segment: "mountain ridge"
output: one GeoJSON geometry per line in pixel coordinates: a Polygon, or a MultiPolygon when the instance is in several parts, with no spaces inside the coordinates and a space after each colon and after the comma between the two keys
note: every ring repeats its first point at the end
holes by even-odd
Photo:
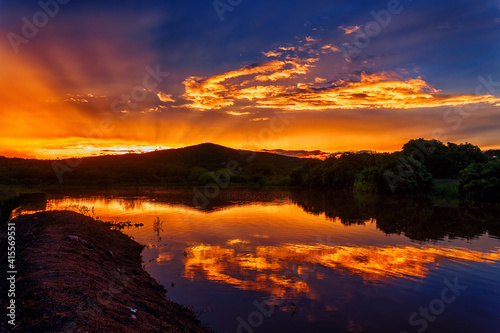
{"type": "Polygon", "coordinates": [[[75,159],[43,160],[0,157],[0,184],[54,184],[54,179],[63,182],[80,185],[85,184],[119,184],[123,183],[144,184],[189,184],[202,185],[208,181],[207,176],[211,172],[233,169],[240,170],[232,175],[235,182],[250,183],[256,183],[265,177],[267,179],[275,177],[277,183],[285,183],[284,177],[292,170],[310,160],[270,153],[235,149],[212,143],[202,143],[197,145],[178,148],[161,150],[144,153],[131,153],[120,155],[91,156],[75,159]]]}

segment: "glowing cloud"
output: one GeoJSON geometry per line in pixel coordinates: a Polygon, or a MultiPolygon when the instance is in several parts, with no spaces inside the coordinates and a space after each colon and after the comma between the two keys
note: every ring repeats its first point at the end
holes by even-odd
{"type": "Polygon", "coordinates": [[[319,40],[312,37],[308,36],[307,36],[306,39],[307,42],[316,42],[319,40]]]}
{"type": "Polygon", "coordinates": [[[249,112],[240,112],[230,111],[226,111],[226,115],[227,114],[234,116],[240,116],[252,114],[249,112]]]}
{"type": "MultiPolygon", "coordinates": [[[[456,106],[483,103],[498,106],[500,99],[490,95],[463,95],[453,96],[444,94],[420,77],[413,78],[403,69],[400,73],[380,71],[371,73],[351,74],[349,79],[340,79],[325,86],[326,79],[319,77],[308,77],[312,70],[320,60],[320,54],[340,51],[334,44],[319,45],[318,40],[309,36],[298,42],[299,46],[286,46],[278,47],[282,52],[275,51],[263,52],[266,57],[278,57],[278,59],[251,65],[207,78],[190,77],[184,81],[185,93],[182,97],[189,102],[183,106],[199,110],[220,109],[231,106],[235,108],[237,101],[245,107],[264,108],[285,111],[320,111],[342,109],[408,109],[456,106]],[[293,81],[300,78],[301,82],[293,81]]],[[[349,34],[358,30],[360,26],[342,26],[338,28],[349,34]]]]}
{"type": "Polygon", "coordinates": [[[162,92],[159,91],[157,94],[158,98],[163,102],[175,102],[175,100],[173,99],[171,94],[166,94],[162,92]]]}
{"type": "Polygon", "coordinates": [[[281,79],[292,78],[299,74],[306,74],[316,59],[302,59],[297,58],[283,61],[275,60],[255,65],[243,67],[237,70],[214,76],[206,79],[198,77],[190,77],[184,81],[185,89],[185,93],[182,97],[191,102],[188,106],[199,110],[216,109],[234,105],[234,99],[247,99],[262,98],[267,95],[267,91],[273,91],[280,90],[279,86],[271,87],[255,87],[247,89],[241,87],[241,84],[233,81],[238,78],[252,76],[254,81],[276,81],[281,79]]]}
{"type": "Polygon", "coordinates": [[[355,32],[362,28],[360,27],[362,26],[339,26],[338,29],[344,31],[345,34],[347,35],[355,32]]]}
{"type": "Polygon", "coordinates": [[[336,52],[341,52],[341,49],[334,45],[328,44],[321,47],[321,53],[336,52]]]}
{"type": "Polygon", "coordinates": [[[420,77],[403,79],[398,73],[392,72],[361,73],[358,80],[338,80],[327,86],[315,86],[315,84],[322,84],[327,80],[319,77],[314,78],[314,83],[308,84],[301,82],[294,85],[278,82],[279,80],[295,78],[308,73],[318,59],[312,58],[301,59],[294,58],[285,61],[276,60],[219,75],[206,79],[192,77],[185,81],[186,91],[184,98],[193,102],[187,106],[200,110],[217,109],[234,105],[236,100],[246,100],[252,102],[254,107],[278,109],[285,111],[319,111],[339,109],[405,109],[426,108],[484,103],[495,105],[499,103],[500,99],[490,95],[468,95],[450,96],[441,94],[439,90],[435,88],[420,77]],[[242,83],[229,80],[255,74],[259,74],[247,80],[242,83]],[[251,85],[269,81],[274,84],[262,85],[251,85]]]}
{"type": "Polygon", "coordinates": [[[490,95],[470,95],[452,96],[440,95],[439,91],[420,78],[401,80],[391,77],[386,73],[378,73],[370,74],[362,73],[359,81],[352,81],[340,80],[332,83],[330,87],[318,89],[311,88],[280,95],[256,102],[262,107],[268,107],[278,108],[289,111],[304,110],[313,110],[320,111],[330,109],[372,109],[376,108],[399,109],[407,109],[452,106],[457,106],[480,103],[495,104],[499,103],[500,99],[490,95]]]}
{"type": "Polygon", "coordinates": [[[271,51],[267,52],[263,52],[261,53],[267,57],[278,57],[282,55],[282,54],[283,53],[274,51],[271,51]]]}
{"type": "Polygon", "coordinates": [[[329,44],[322,46],[321,49],[326,50],[334,48],[335,50],[339,50],[339,51],[341,50],[336,47],[336,46],[329,44]]]}

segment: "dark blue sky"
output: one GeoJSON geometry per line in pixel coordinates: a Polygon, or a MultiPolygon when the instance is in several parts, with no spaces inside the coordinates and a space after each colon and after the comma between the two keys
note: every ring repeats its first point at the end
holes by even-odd
{"type": "MultiPolygon", "coordinates": [[[[222,22],[212,1],[84,1],[72,0],[67,4],[61,5],[60,12],[47,24],[58,28],[41,30],[37,39],[41,45],[44,40],[60,40],[72,48],[77,41],[99,38],[110,43],[116,42],[117,35],[127,40],[128,47],[136,52],[142,48],[146,52],[152,52],[164,66],[186,73],[215,73],[257,61],[262,57],[261,52],[269,50],[275,46],[295,42],[297,38],[309,36],[338,45],[347,42],[352,42],[354,35],[344,35],[338,26],[362,26],[373,20],[371,13],[387,9],[388,1],[282,1],[272,0],[250,1],[244,0],[231,11],[224,12],[222,22]],[[103,17],[108,17],[111,22],[107,22],[103,17]]],[[[467,91],[472,92],[478,75],[499,74],[500,44],[500,5],[498,1],[487,0],[479,2],[460,0],[456,1],[406,0],[401,2],[402,13],[392,15],[391,21],[359,54],[359,58],[380,59],[372,70],[418,67],[427,81],[444,89],[467,91]]],[[[40,8],[36,1],[0,1],[0,19],[3,31],[20,31],[22,16],[30,18],[40,8]]],[[[41,52],[38,48],[31,45],[20,45],[24,53],[41,52]]]]}

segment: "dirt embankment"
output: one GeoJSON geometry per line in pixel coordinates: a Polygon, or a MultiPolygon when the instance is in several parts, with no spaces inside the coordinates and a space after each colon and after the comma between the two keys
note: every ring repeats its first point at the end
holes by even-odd
{"type": "MultiPolygon", "coordinates": [[[[106,226],[88,217],[70,211],[50,211],[15,218],[16,234],[16,315],[14,332],[202,332],[211,332],[201,327],[199,321],[191,310],[166,299],[166,290],[152,278],[141,268],[141,256],[142,246],[119,231],[112,231],[106,226]]],[[[6,322],[10,318],[5,316],[7,292],[2,292],[2,320],[0,331],[9,331],[14,327],[6,322]]],[[[3,291],[7,291],[6,278],[1,281],[3,291]]],[[[2,258],[2,266],[7,267],[6,258],[2,258]]]]}

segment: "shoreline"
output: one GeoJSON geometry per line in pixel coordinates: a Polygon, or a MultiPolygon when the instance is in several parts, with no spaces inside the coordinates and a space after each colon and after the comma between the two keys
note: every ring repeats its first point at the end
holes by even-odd
{"type": "MultiPolygon", "coordinates": [[[[144,247],[119,231],[109,229],[106,225],[91,218],[71,211],[48,211],[29,215],[22,215],[12,220],[9,229],[15,230],[15,264],[16,273],[11,281],[7,281],[7,269],[0,285],[4,291],[1,298],[3,311],[8,311],[9,302],[15,301],[15,319],[9,325],[10,317],[3,315],[0,325],[0,331],[45,332],[71,332],[75,331],[98,332],[211,332],[211,330],[200,326],[200,321],[191,310],[166,298],[166,289],[150,276],[142,267],[141,251],[144,247]],[[15,296],[7,298],[9,284],[15,286],[15,296]]],[[[2,257],[3,267],[8,268],[6,252],[2,257]]],[[[7,235],[2,235],[1,243],[7,243],[7,235]]]]}

